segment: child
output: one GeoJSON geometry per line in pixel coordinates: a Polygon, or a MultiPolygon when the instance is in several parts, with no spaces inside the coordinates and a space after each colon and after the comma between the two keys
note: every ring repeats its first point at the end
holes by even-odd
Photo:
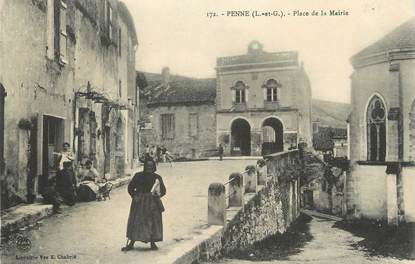
{"type": "Polygon", "coordinates": [[[55,176],[54,178],[49,179],[41,194],[43,196],[45,204],[52,204],[53,206],[53,213],[60,214],[61,212],[60,206],[62,202],[61,198],[60,198],[58,193],[55,188],[56,180],[55,176]]]}

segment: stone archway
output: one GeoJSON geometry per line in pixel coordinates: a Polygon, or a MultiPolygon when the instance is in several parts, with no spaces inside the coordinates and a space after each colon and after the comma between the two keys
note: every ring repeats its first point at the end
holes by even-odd
{"type": "Polygon", "coordinates": [[[411,109],[409,115],[409,160],[411,161],[415,161],[415,99],[412,104],[411,109]]]}
{"type": "Polygon", "coordinates": [[[283,125],[279,119],[272,117],[268,117],[270,118],[265,119],[262,125],[262,139],[263,137],[262,144],[262,155],[265,155],[273,153],[280,152],[284,150],[283,135],[283,125]]]}
{"type": "Polygon", "coordinates": [[[249,123],[245,120],[241,118],[238,118],[232,122],[231,129],[231,155],[234,156],[250,156],[251,154],[251,128],[249,123]]]}

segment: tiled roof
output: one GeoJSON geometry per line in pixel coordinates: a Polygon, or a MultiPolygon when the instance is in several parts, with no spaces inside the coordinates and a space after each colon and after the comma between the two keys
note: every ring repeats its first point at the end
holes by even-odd
{"type": "Polygon", "coordinates": [[[212,78],[204,79],[192,78],[175,75],[171,75],[168,83],[164,82],[161,74],[148,73],[144,73],[148,85],[141,94],[149,98],[148,105],[158,105],[181,104],[214,104],[216,96],[216,79],[212,78]]]}
{"type": "Polygon", "coordinates": [[[374,54],[388,51],[396,49],[400,49],[415,48],[415,17],[402,24],[389,33],[379,40],[365,48],[361,51],[352,57],[352,60],[358,57],[362,57],[374,54]]]}

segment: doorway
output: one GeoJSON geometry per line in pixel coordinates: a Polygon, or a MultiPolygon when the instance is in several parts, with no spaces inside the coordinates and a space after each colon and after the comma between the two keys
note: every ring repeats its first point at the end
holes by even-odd
{"type": "Polygon", "coordinates": [[[251,128],[248,122],[242,118],[238,118],[232,122],[231,129],[231,155],[234,156],[250,156],[251,152],[251,128]]]}
{"type": "Polygon", "coordinates": [[[56,176],[57,168],[57,157],[54,153],[60,152],[62,149],[62,145],[64,142],[64,120],[60,118],[45,115],[43,118],[43,130],[42,153],[43,170],[42,177],[40,180],[40,190],[44,186],[49,178],[56,176]]]}
{"type": "Polygon", "coordinates": [[[276,118],[272,117],[265,119],[262,126],[262,155],[266,155],[279,152],[282,152],[284,148],[283,145],[283,126],[280,120],[276,118]]]}
{"type": "Polygon", "coordinates": [[[124,124],[120,116],[117,121],[115,135],[115,149],[116,147],[115,157],[116,175],[118,176],[122,176],[124,175],[125,167],[125,161],[124,132],[124,124]]]}

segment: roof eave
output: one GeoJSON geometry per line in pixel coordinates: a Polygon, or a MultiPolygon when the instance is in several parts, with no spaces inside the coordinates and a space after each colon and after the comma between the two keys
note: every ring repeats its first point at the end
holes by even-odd
{"type": "Polygon", "coordinates": [[[360,55],[359,53],[350,58],[350,62],[355,69],[381,63],[388,62],[396,60],[400,60],[415,59],[415,46],[411,47],[396,49],[392,49],[365,55],[360,55]]]}

